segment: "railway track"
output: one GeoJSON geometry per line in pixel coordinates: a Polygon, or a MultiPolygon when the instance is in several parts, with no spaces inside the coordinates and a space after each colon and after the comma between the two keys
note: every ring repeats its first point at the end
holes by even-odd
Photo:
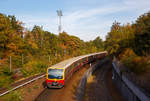
{"type": "Polygon", "coordinates": [[[85,95],[83,99],[83,101],[124,101],[124,100],[115,86],[112,82],[112,72],[111,70],[112,66],[110,61],[109,61],[105,63],[95,70],[95,72],[91,75],[93,76],[89,77],[86,87],[85,95]]]}
{"type": "Polygon", "coordinates": [[[89,64],[86,64],[86,65],[81,68],[81,69],[76,72],[75,73],[67,82],[67,84],[65,85],[66,86],[60,89],[54,89],[50,88],[52,89],[47,89],[47,88],[42,92],[41,93],[35,100],[36,101],[75,101],[76,91],[76,87],[77,89],[78,83],[79,83],[81,78],[85,71],[89,68],[89,64]]]}
{"type": "MultiPolygon", "coordinates": [[[[74,68],[72,67],[67,67],[71,65],[75,66],[73,65],[76,64],[72,62],[78,62],[78,65],[81,61],[82,63],[79,65],[83,64],[81,65],[86,64],[88,63],[86,62],[91,62],[95,59],[98,58],[96,59],[104,57],[107,53],[106,51],[103,52],[95,53],[82,56],[75,57],[71,59],[64,61],[55,65],[56,67],[56,65],[59,66],[59,65],[65,68],[74,68]]],[[[12,91],[24,86],[32,82],[45,76],[45,74],[41,74],[36,76],[35,76],[27,78],[28,79],[22,80],[20,81],[13,84],[14,85],[10,85],[10,88],[13,88],[11,89],[10,90],[6,88],[4,89],[0,89],[0,96],[2,96],[11,92],[12,91]]],[[[66,73],[68,73],[67,71],[66,73]]]]}
{"type": "MultiPolygon", "coordinates": [[[[109,61],[105,63],[97,69],[96,70],[92,75],[96,76],[95,77],[94,79],[95,81],[91,83],[87,83],[86,89],[86,93],[84,97],[83,101],[124,101],[121,95],[120,95],[118,90],[116,89],[111,80],[111,72],[112,74],[111,67],[111,62],[109,61]]],[[[46,89],[37,97],[35,101],[76,101],[76,91],[79,83],[82,77],[87,70],[88,70],[89,64],[87,64],[80,70],[73,75],[69,80],[67,84],[64,88],[58,89],[46,89]]],[[[94,62],[92,65],[95,64],[94,62]]]]}
{"type": "Polygon", "coordinates": [[[28,84],[32,82],[41,78],[45,77],[45,73],[44,73],[30,77],[27,78],[23,80],[21,80],[11,85],[10,84],[10,88],[13,88],[11,89],[5,88],[1,88],[0,91],[0,96],[2,96],[11,92],[15,90],[28,84]]]}
{"type": "MultiPolygon", "coordinates": [[[[112,74],[111,69],[111,62],[107,63],[104,64],[93,73],[92,76],[94,75],[95,76],[94,80],[95,81],[91,83],[87,83],[85,96],[83,100],[84,101],[123,101],[122,97],[121,96],[118,92],[114,86],[111,81],[112,74]]],[[[76,99],[76,89],[82,77],[86,71],[90,66],[89,64],[86,64],[79,70],[70,78],[65,86],[66,87],[64,87],[60,89],[49,89],[45,88],[40,94],[40,95],[36,97],[35,101],[75,101],[76,99]]],[[[9,90],[5,90],[5,91],[1,93],[1,96],[6,94],[14,90],[30,83],[36,80],[44,77],[46,75],[44,74],[40,74],[26,79],[18,82],[17,83],[12,85],[13,89],[9,90]]],[[[95,64],[95,62],[91,64],[95,64]]],[[[32,99],[31,101],[33,101],[32,99]]]]}

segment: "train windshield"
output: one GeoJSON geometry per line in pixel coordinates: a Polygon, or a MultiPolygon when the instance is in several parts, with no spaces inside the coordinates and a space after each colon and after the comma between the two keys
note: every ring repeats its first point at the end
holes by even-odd
{"type": "Polygon", "coordinates": [[[48,69],[48,78],[51,79],[63,79],[63,69],[48,69]]]}

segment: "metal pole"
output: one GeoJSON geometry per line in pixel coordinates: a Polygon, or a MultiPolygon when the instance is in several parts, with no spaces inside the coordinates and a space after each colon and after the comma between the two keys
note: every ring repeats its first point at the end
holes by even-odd
{"type": "Polygon", "coordinates": [[[61,16],[59,16],[60,21],[59,19],[60,23],[59,21],[60,27],[59,33],[61,33],[61,16]]]}

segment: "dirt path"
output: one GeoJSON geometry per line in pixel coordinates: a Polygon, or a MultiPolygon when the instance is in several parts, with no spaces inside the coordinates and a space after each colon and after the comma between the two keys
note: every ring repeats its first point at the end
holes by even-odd
{"type": "Polygon", "coordinates": [[[81,69],[74,74],[69,80],[65,86],[66,87],[64,87],[60,89],[46,89],[39,95],[35,101],[75,101],[76,87],[78,86],[78,82],[79,83],[82,76],[87,69],[88,69],[89,65],[88,64],[86,65],[81,69]]]}
{"type": "Polygon", "coordinates": [[[84,101],[124,101],[123,98],[122,98],[114,84],[112,82],[111,69],[112,67],[110,66],[112,66],[110,61],[109,61],[103,65],[96,70],[88,80],[88,82],[86,86],[86,91],[84,99],[84,101]]]}

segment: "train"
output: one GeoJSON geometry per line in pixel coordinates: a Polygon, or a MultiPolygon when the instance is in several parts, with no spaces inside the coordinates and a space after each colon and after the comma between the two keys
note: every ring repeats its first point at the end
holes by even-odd
{"type": "Polygon", "coordinates": [[[47,88],[60,88],[64,87],[69,78],[78,70],[82,67],[83,67],[83,65],[90,63],[95,60],[97,59],[101,59],[105,57],[107,55],[107,51],[102,52],[96,53],[85,55],[80,56],[71,58],[72,59],[65,60],[57,64],[47,68],[46,77],[46,82],[47,88]]]}

